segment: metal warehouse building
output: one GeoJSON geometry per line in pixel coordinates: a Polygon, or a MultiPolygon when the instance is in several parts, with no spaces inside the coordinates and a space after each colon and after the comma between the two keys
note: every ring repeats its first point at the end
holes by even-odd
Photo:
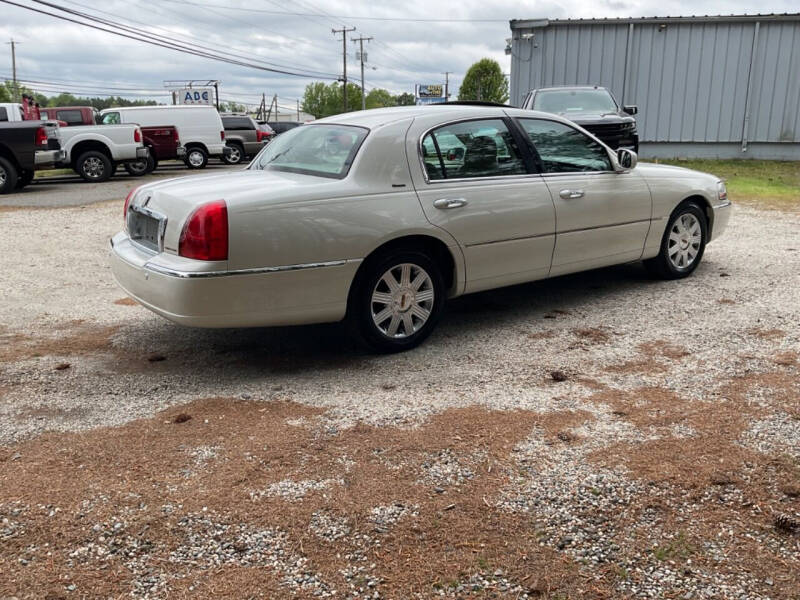
{"type": "Polygon", "coordinates": [[[512,20],[510,103],[519,106],[530,89],[562,85],[599,85],[609,88],[620,103],[639,105],[638,124],[642,155],[653,157],[769,158],[800,160],[800,14],[725,16],[570,20],[512,20]]]}

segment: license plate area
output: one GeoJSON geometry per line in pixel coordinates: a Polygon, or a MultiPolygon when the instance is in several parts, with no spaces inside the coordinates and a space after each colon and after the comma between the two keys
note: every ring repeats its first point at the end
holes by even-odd
{"type": "Polygon", "coordinates": [[[164,234],[166,227],[167,220],[165,216],[155,212],[145,207],[133,205],[129,207],[127,222],[128,233],[131,241],[153,252],[159,252],[163,251],[164,234]]]}

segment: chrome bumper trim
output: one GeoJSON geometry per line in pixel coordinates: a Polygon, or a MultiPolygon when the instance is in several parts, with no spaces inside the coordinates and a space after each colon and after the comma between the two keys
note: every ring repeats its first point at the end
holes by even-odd
{"type": "Polygon", "coordinates": [[[145,269],[155,273],[180,278],[207,278],[254,274],[270,273],[339,266],[346,264],[347,260],[332,261],[281,266],[255,268],[206,272],[184,271],[170,268],[148,262],[144,266],[145,269]]]}
{"type": "Polygon", "coordinates": [[[716,210],[716,209],[725,208],[729,206],[731,206],[732,202],[731,201],[727,201],[720,204],[711,207],[716,210]]]}

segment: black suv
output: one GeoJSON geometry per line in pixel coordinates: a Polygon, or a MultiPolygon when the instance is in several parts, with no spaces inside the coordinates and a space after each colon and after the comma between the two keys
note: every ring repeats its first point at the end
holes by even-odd
{"type": "Polygon", "coordinates": [[[626,148],[638,153],[639,139],[634,116],[639,111],[635,105],[620,106],[610,92],[606,88],[595,86],[577,86],[575,87],[557,87],[536,89],[529,92],[523,101],[522,108],[557,114],[571,120],[590,132],[614,150],[626,148]]]}

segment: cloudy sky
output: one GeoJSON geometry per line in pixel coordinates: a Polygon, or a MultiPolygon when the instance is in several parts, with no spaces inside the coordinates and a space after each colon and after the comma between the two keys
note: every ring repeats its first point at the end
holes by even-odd
{"type": "MultiPolygon", "coordinates": [[[[129,0],[81,1],[51,0],[44,4],[29,0],[10,0],[23,5],[82,21],[81,17],[68,15],[53,6],[84,12],[182,42],[202,45],[214,54],[270,68],[304,73],[300,78],[194,56],[116,36],[0,2],[0,39],[16,39],[18,78],[33,82],[28,86],[51,96],[63,90],[79,95],[123,95],[168,100],[163,91],[163,80],[220,79],[222,99],[256,104],[262,93],[278,95],[282,106],[293,107],[309,82],[340,76],[342,67],[342,37],[331,34],[331,28],[357,27],[350,35],[375,38],[364,47],[368,54],[367,88],[382,87],[395,93],[413,92],[415,83],[443,83],[443,71],[451,71],[451,93],[456,94],[464,72],[472,62],[486,56],[497,59],[507,73],[510,62],[504,51],[510,19],[611,17],[784,12],[798,11],[797,0],[763,0],[757,4],[738,0],[696,0],[692,3],[672,0],[550,0],[535,1],[505,0],[407,0],[403,2],[376,0],[129,0]]],[[[0,78],[11,77],[10,46],[0,46],[0,78]]],[[[354,54],[357,45],[348,41],[348,77],[359,76],[354,54]]]]}

